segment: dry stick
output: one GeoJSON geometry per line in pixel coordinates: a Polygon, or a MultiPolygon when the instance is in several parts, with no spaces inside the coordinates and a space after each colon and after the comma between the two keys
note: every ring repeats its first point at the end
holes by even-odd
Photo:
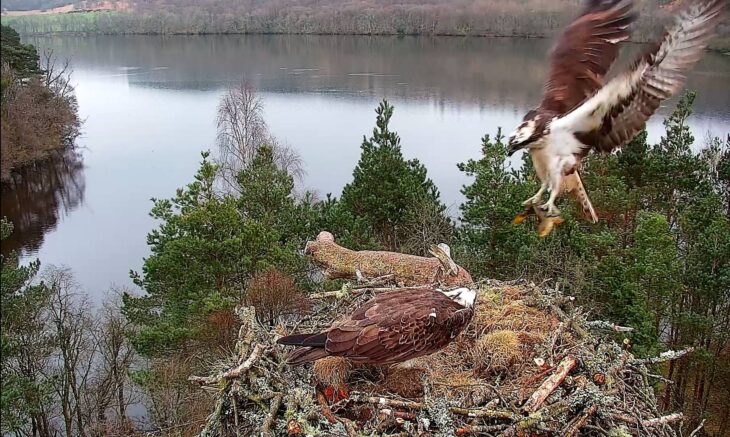
{"type": "Polygon", "coordinates": [[[354,251],[338,245],[330,232],[321,232],[314,241],[307,242],[305,252],[315,264],[323,268],[325,275],[331,278],[339,278],[356,279],[358,274],[370,278],[375,278],[392,275],[395,282],[408,286],[441,282],[446,286],[462,286],[473,287],[474,282],[468,272],[461,267],[456,277],[445,273],[442,264],[437,258],[429,258],[393,252],[377,251],[354,251]]]}
{"type": "Polygon", "coordinates": [[[509,411],[485,409],[469,409],[458,407],[450,407],[449,411],[454,414],[462,415],[473,418],[482,418],[505,419],[515,421],[520,419],[523,417],[509,411]]]}
{"type": "Polygon", "coordinates": [[[678,359],[692,352],[696,349],[693,347],[689,347],[683,350],[675,351],[672,350],[661,353],[659,356],[650,358],[642,359],[638,359],[632,360],[632,364],[656,364],[664,362],[678,359]]]}
{"type": "Polygon", "coordinates": [[[283,394],[278,392],[271,401],[269,411],[264,421],[261,428],[261,437],[268,437],[272,435],[271,429],[274,423],[283,399],[283,394]]]}
{"type": "Polygon", "coordinates": [[[247,372],[262,356],[263,352],[266,348],[262,345],[257,343],[248,359],[243,363],[237,367],[228,371],[223,374],[223,378],[228,379],[234,379],[239,377],[243,374],[247,372]]]}
{"type": "Polygon", "coordinates": [[[605,321],[595,320],[597,321],[590,321],[585,324],[590,328],[595,328],[599,329],[612,330],[616,332],[632,332],[635,328],[621,326],[605,321]]]}
{"type": "Polygon", "coordinates": [[[562,383],[565,378],[577,365],[577,359],[572,355],[568,355],[558,365],[555,372],[543,382],[539,388],[533,393],[524,406],[525,411],[533,412],[540,408],[541,405],[554,390],[562,383]]]}
{"type": "Polygon", "coordinates": [[[675,413],[655,418],[643,420],[640,422],[634,417],[619,413],[615,413],[610,416],[614,419],[622,421],[628,423],[633,424],[640,425],[646,428],[656,427],[683,420],[683,413],[675,413]]]}
{"type": "Polygon", "coordinates": [[[459,436],[472,434],[491,433],[497,431],[501,431],[504,427],[504,425],[476,425],[474,426],[466,425],[456,429],[456,435],[459,436]]]}
{"type": "Polygon", "coordinates": [[[689,436],[689,437],[693,437],[697,435],[701,430],[704,426],[706,419],[703,419],[697,428],[694,429],[689,436]]]}
{"type": "MultiPolygon", "coordinates": [[[[408,401],[385,398],[385,397],[370,396],[357,392],[351,393],[350,400],[357,402],[362,402],[374,404],[382,406],[397,408],[403,408],[417,410],[425,409],[425,404],[420,402],[408,401]]],[[[486,409],[470,409],[458,407],[450,407],[449,411],[454,414],[462,415],[474,418],[491,418],[500,419],[519,420],[522,416],[509,411],[486,409]]]]}
{"type": "Polygon", "coordinates": [[[595,414],[598,408],[597,404],[593,404],[579,417],[566,427],[566,429],[561,433],[565,437],[571,437],[579,435],[580,429],[587,424],[588,420],[595,414]]]}
{"type": "Polygon", "coordinates": [[[369,396],[359,392],[353,392],[350,397],[351,401],[368,403],[398,408],[416,409],[419,410],[425,408],[425,404],[419,402],[391,399],[383,397],[369,396]]]}
{"type": "Polygon", "coordinates": [[[579,338],[583,339],[589,337],[589,332],[575,322],[575,320],[567,315],[566,315],[564,311],[556,305],[552,304],[554,305],[550,305],[550,309],[557,315],[560,320],[568,324],[569,327],[577,334],[579,338]]]}
{"type": "Polygon", "coordinates": [[[235,368],[231,369],[216,376],[203,377],[194,375],[189,377],[188,380],[199,385],[214,385],[225,379],[234,379],[239,377],[246,373],[261,357],[266,347],[257,343],[249,357],[241,364],[235,368]]]}

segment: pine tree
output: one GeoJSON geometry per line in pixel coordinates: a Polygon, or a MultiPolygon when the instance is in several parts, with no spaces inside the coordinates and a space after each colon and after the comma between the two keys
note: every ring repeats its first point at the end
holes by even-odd
{"type": "MultiPolygon", "coordinates": [[[[417,159],[405,160],[402,154],[399,135],[388,128],[393,114],[393,107],[385,99],[376,110],[376,125],[370,138],[363,138],[361,158],[353,172],[353,181],[344,187],[340,201],[344,210],[353,216],[364,220],[370,228],[373,236],[387,250],[402,250],[407,241],[412,240],[415,224],[421,214],[433,214],[435,210],[437,226],[441,228],[451,228],[443,224],[449,222],[445,215],[445,207],[440,201],[440,195],[434,183],[427,176],[427,169],[417,159]]],[[[436,233],[425,243],[432,244],[441,242],[445,235],[436,233]]]]}
{"type": "Polygon", "coordinates": [[[207,330],[215,329],[207,319],[215,312],[229,309],[244,298],[248,281],[257,273],[273,267],[285,273],[303,272],[307,264],[298,252],[306,238],[296,204],[291,194],[293,183],[290,175],[275,165],[271,148],[262,146],[251,164],[237,175],[239,197],[229,194],[218,194],[215,189],[219,168],[208,160],[208,154],[204,153],[202,162],[194,182],[179,190],[173,199],[155,200],[151,216],[161,221],[161,225],[147,236],[152,254],[144,260],[142,274],[132,273],[133,279],[147,294],[139,297],[124,296],[124,309],[126,316],[141,328],[132,341],[140,353],[150,356],[189,344],[207,330]]]}

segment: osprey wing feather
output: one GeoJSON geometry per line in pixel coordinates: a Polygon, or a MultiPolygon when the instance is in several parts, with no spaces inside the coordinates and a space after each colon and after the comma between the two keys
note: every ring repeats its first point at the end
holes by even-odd
{"type": "Polygon", "coordinates": [[[289,357],[289,363],[295,365],[302,364],[329,356],[345,357],[356,363],[391,364],[430,354],[446,346],[466,327],[473,315],[474,291],[463,288],[446,293],[426,288],[417,288],[381,293],[353,312],[349,317],[334,324],[325,332],[309,334],[298,334],[282,337],[277,342],[281,344],[299,346],[289,357]]]}
{"type": "Polygon", "coordinates": [[[603,79],[618,55],[618,43],[627,40],[630,34],[629,26],[636,18],[631,0],[618,1],[614,0],[594,0],[588,2],[582,14],[575,19],[564,31],[550,57],[550,69],[540,110],[563,114],[574,108],[603,85],[603,79]]]}
{"type": "Polygon", "coordinates": [[[709,0],[695,2],[678,14],[674,26],[667,30],[662,40],[636,61],[630,70],[612,80],[591,98],[556,123],[574,130],[583,147],[575,153],[586,155],[591,147],[602,152],[609,152],[626,144],[644,128],[646,122],[657,109],[661,102],[680,92],[686,80],[686,73],[701,57],[707,43],[712,37],[727,0],[709,0]]]}

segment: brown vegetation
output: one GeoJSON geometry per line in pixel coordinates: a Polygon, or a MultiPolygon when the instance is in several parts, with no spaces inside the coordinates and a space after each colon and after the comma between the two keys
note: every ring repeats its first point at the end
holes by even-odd
{"type": "Polygon", "coordinates": [[[21,79],[7,64],[3,64],[0,73],[2,84],[2,104],[0,110],[0,134],[2,138],[0,169],[0,179],[6,181],[10,178],[11,172],[33,162],[46,159],[71,147],[79,132],[80,122],[77,115],[77,105],[73,90],[69,83],[69,67],[68,62],[58,66],[51,52],[45,52],[41,63],[42,75],[21,79]]]}
{"type": "MultiPolygon", "coordinates": [[[[114,11],[128,11],[129,13],[102,14],[89,20],[47,19],[52,17],[18,17],[28,21],[13,21],[23,33],[69,32],[115,34],[205,34],[227,33],[302,34],[407,35],[438,35],[520,37],[547,37],[562,29],[581,7],[582,0],[549,1],[543,0],[474,1],[470,0],[375,0],[353,1],[325,0],[248,0],[244,1],[186,0],[134,0],[109,3],[114,11]]],[[[662,0],[643,0],[641,4],[641,18],[632,40],[643,42],[655,38],[659,27],[666,22],[673,12],[662,0]]],[[[714,47],[724,47],[730,33],[730,26],[727,20],[719,29],[720,36],[714,47]]],[[[59,17],[76,15],[67,13],[55,15],[59,17]]],[[[91,2],[87,2],[87,9],[94,9],[91,2]]]]}
{"type": "Polygon", "coordinates": [[[283,317],[295,315],[303,315],[308,313],[310,305],[303,291],[299,288],[291,277],[274,268],[271,268],[254,276],[250,282],[244,300],[245,304],[256,308],[256,316],[258,321],[268,326],[273,326],[283,317]]]}

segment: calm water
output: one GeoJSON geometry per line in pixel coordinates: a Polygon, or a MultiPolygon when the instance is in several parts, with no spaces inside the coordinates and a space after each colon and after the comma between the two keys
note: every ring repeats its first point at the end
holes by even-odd
{"type": "MultiPolygon", "coordinates": [[[[65,264],[72,268],[86,291],[98,299],[111,284],[129,286],[128,270],[141,268],[142,258],[147,255],[146,233],[156,225],[148,215],[152,198],[173,197],[176,188],[190,182],[200,159],[199,151],[214,147],[216,105],[226,86],[245,78],[257,87],[265,100],[265,117],[276,137],[298,150],[306,164],[307,175],[299,188],[338,195],[357,162],[362,135],[370,133],[374,124],[374,109],[381,98],[391,99],[396,108],[391,127],[401,134],[405,156],[423,161],[455,216],[462,198],[458,190],[467,181],[455,164],[479,156],[480,138],[501,126],[511,131],[526,110],[539,101],[546,65],[544,61],[550,40],[296,36],[173,36],[107,37],[60,37],[31,41],[41,48],[52,48],[57,56],[71,58],[81,116],[85,121],[79,142],[81,155],[43,167],[41,171],[18,181],[18,188],[2,192],[2,213],[16,221],[16,237],[3,248],[21,248],[27,258],[40,258],[44,264],[65,264]]],[[[688,87],[699,91],[692,126],[697,137],[704,138],[708,131],[721,136],[730,129],[730,57],[708,53],[689,79],[688,87]]],[[[650,122],[650,138],[655,141],[662,133],[660,116],[650,122]]]]}

